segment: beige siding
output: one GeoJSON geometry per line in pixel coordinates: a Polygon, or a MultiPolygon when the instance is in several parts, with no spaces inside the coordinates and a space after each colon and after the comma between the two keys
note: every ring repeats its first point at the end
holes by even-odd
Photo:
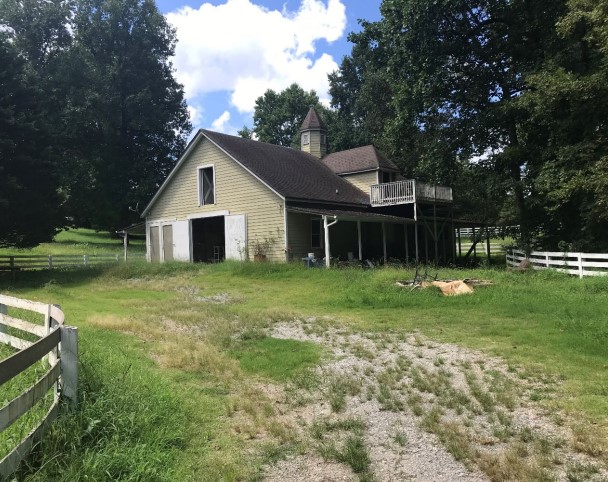
{"type": "Polygon", "coordinates": [[[378,175],[377,171],[370,171],[368,172],[351,174],[340,176],[342,177],[369,195],[370,193],[370,186],[374,184],[378,184],[378,175]]]}
{"type": "Polygon", "coordinates": [[[327,151],[326,140],[326,134],[319,131],[306,131],[309,135],[309,143],[307,144],[301,143],[301,150],[310,154],[311,154],[319,159],[326,155],[327,151]]]}
{"type": "Polygon", "coordinates": [[[147,221],[166,219],[184,220],[190,215],[223,211],[228,211],[232,214],[247,214],[248,234],[249,243],[256,239],[261,240],[266,237],[276,238],[276,242],[268,256],[272,261],[285,261],[284,214],[283,200],[208,140],[204,138],[194,149],[157,200],[148,214],[147,221]],[[199,167],[213,165],[215,169],[216,197],[216,204],[200,206],[199,202],[197,176],[199,167]]]}
{"type": "MultiPolygon", "coordinates": [[[[306,256],[311,252],[315,253],[315,257],[322,258],[325,256],[323,248],[311,248],[311,219],[320,219],[320,216],[288,212],[288,242],[290,258],[292,260],[297,261],[306,256]]],[[[323,246],[323,228],[321,225],[321,243],[323,246]]]]}

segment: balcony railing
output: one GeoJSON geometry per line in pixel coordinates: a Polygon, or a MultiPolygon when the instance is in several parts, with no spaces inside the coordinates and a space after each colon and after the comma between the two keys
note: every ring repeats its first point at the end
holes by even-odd
{"type": "Polygon", "coordinates": [[[406,180],[401,181],[371,185],[370,198],[371,206],[384,206],[413,203],[416,202],[434,202],[449,203],[453,200],[451,187],[437,186],[432,185],[413,180],[406,180]]]}

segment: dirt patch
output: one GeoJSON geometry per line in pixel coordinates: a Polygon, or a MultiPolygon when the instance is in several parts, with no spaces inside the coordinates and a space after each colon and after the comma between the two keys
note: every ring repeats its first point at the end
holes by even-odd
{"type": "Polygon", "coordinates": [[[304,455],[294,456],[266,469],[266,480],[310,480],[446,481],[571,480],[606,481],[608,473],[598,460],[576,452],[573,445],[573,435],[567,427],[554,422],[554,418],[536,400],[540,392],[544,398],[556,396],[559,380],[533,380],[498,359],[453,345],[433,342],[418,334],[353,334],[322,324],[322,328],[312,319],[276,324],[270,334],[274,337],[317,342],[333,353],[333,359],[272,396],[286,422],[296,425],[307,448],[304,455]]]}

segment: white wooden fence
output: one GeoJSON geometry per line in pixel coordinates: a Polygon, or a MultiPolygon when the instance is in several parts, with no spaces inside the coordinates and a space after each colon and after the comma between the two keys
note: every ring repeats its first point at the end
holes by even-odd
{"type": "Polygon", "coordinates": [[[2,432],[24,415],[46,396],[50,389],[54,388],[53,402],[41,422],[0,461],[0,480],[7,480],[27,455],[50,423],[57,417],[60,395],[73,403],[77,403],[78,359],[78,339],[77,328],[64,325],[64,314],[58,306],[30,301],[12,297],[0,295],[0,342],[20,350],[0,362],[0,387],[36,363],[46,358],[49,367],[44,375],[15,398],[0,408],[0,432],[2,432]],[[44,324],[38,324],[20,319],[13,315],[13,308],[29,311],[44,315],[44,324]],[[22,338],[26,332],[39,338],[35,342],[22,338]]]}
{"type": "MultiPolygon", "coordinates": [[[[534,269],[543,269],[552,268],[558,271],[570,274],[577,275],[581,278],[585,276],[597,276],[608,275],[608,254],[603,253],[541,252],[534,251],[530,253],[529,259],[531,264],[534,269]]],[[[516,267],[527,257],[523,251],[515,250],[508,250],[506,254],[507,267],[516,267]]]]}
{"type": "MultiPolygon", "coordinates": [[[[4,255],[0,256],[0,271],[14,271],[44,269],[65,268],[65,267],[96,266],[107,264],[118,263],[124,259],[122,254],[108,254],[88,255],[4,255]]],[[[128,258],[144,258],[145,254],[130,254],[128,258]]]]}

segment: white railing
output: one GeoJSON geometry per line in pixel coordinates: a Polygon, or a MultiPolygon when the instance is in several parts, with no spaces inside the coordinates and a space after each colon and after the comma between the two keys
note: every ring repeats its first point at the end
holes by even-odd
{"type": "Polygon", "coordinates": [[[608,275],[608,254],[604,253],[541,252],[535,251],[530,253],[528,258],[523,251],[515,250],[508,250],[506,254],[507,267],[517,267],[523,260],[528,259],[534,269],[546,269],[550,268],[573,275],[578,275],[581,279],[585,276],[597,276],[608,275]]]}
{"type": "Polygon", "coordinates": [[[432,185],[420,182],[416,182],[416,200],[443,201],[447,201],[451,202],[453,200],[452,195],[452,188],[450,187],[432,185]]]}
{"type": "Polygon", "coordinates": [[[380,206],[400,204],[413,203],[415,199],[414,184],[415,180],[407,180],[401,181],[372,185],[371,187],[370,198],[372,206],[380,206]]]}
{"type": "Polygon", "coordinates": [[[0,433],[7,429],[43,401],[50,390],[54,389],[53,397],[48,410],[36,427],[23,439],[15,442],[11,451],[0,460],[0,480],[8,480],[41,437],[48,426],[58,415],[60,397],[65,398],[73,404],[77,403],[78,367],[78,335],[77,328],[64,325],[64,314],[58,306],[25,300],[0,294],[0,342],[17,350],[14,354],[0,361],[0,387],[9,382],[33,365],[39,364],[42,359],[46,360],[47,370],[45,374],[30,386],[24,387],[24,391],[12,400],[4,402],[0,409],[0,433]],[[44,323],[35,323],[19,318],[24,311],[36,313],[44,319],[44,323]]]}
{"type": "Polygon", "coordinates": [[[452,202],[452,188],[441,186],[435,186],[412,180],[399,181],[372,185],[370,188],[370,201],[372,206],[385,206],[412,203],[418,201],[429,201],[452,202]]]}

